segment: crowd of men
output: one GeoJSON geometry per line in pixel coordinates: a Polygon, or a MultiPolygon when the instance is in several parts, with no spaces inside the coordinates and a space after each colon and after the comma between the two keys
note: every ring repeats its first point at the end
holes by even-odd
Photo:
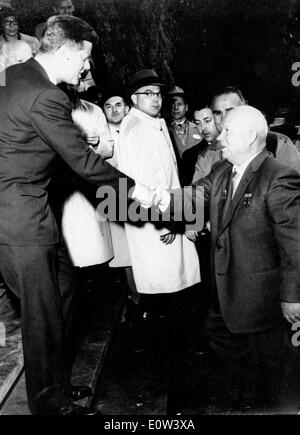
{"type": "MultiPolygon", "coordinates": [[[[62,225],[64,204],[55,209],[60,200],[61,188],[55,189],[55,168],[64,171],[58,161],[62,162],[88,184],[94,200],[99,186],[111,186],[120,197],[138,205],[142,219],[136,223],[129,214],[124,223],[112,222],[102,247],[112,246],[112,254],[103,260],[125,269],[128,287],[146,313],[163,307],[169,336],[170,374],[168,388],[168,414],[177,413],[183,405],[189,337],[188,325],[192,300],[206,289],[209,301],[205,309],[205,327],[211,352],[228,377],[228,395],[241,404],[247,395],[251,383],[253,407],[274,409],[283,403],[297,409],[299,402],[298,350],[291,339],[293,325],[300,320],[300,155],[291,139],[281,133],[271,131],[262,112],[249,105],[239,89],[230,86],[216,92],[209,103],[195,106],[193,122],[187,118],[190,107],[188,94],[178,85],[169,88],[152,68],[136,71],[128,85],[128,90],[108,89],[99,97],[99,92],[79,92],[95,89],[93,78],[86,79],[93,45],[97,44],[98,36],[91,26],[73,15],[75,10],[72,0],[60,0],[55,3],[53,16],[36,28],[36,38],[26,37],[19,30],[16,12],[5,6],[0,11],[1,28],[0,51],[3,55],[5,81],[0,88],[0,270],[6,285],[20,298],[26,383],[29,406],[33,414],[96,415],[97,411],[73,403],[93,393],[89,388],[70,385],[72,326],[76,286],[74,282],[75,266],[93,266],[101,261],[96,254],[88,263],[81,252],[77,265],[72,254],[72,237],[66,236],[70,224],[62,225]],[[189,218],[197,212],[205,217],[200,228],[191,228],[189,218]],[[20,60],[16,55],[19,41],[29,45],[30,53],[20,60]],[[176,217],[182,208],[187,212],[179,221],[176,217]],[[193,184],[189,195],[181,188],[193,184]],[[70,98],[70,91],[75,89],[76,99],[70,98]]],[[[75,176],[72,190],[81,190],[81,184],[75,176]]]]}

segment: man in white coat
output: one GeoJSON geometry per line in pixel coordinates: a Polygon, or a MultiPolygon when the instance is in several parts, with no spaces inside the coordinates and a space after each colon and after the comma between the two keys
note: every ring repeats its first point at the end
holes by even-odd
{"type": "MultiPolygon", "coordinates": [[[[182,362],[187,359],[186,350],[187,345],[186,324],[189,317],[186,307],[192,294],[191,288],[200,282],[200,273],[198,256],[194,244],[182,233],[173,233],[169,230],[148,221],[142,225],[125,224],[130,254],[137,290],[142,296],[142,301],[151,305],[164,304],[171,349],[171,379],[169,385],[168,413],[176,412],[179,399],[182,395],[182,391],[178,384],[183,373],[182,362]]],[[[162,103],[161,88],[162,84],[154,70],[141,70],[134,75],[131,81],[130,88],[131,99],[134,107],[130,111],[121,124],[119,143],[119,169],[144,184],[170,189],[180,187],[175,154],[165,121],[160,116],[162,103]]]]}

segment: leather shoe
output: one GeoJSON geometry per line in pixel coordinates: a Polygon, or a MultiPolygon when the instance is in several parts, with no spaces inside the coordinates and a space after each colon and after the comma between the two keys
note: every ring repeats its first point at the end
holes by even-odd
{"type": "Polygon", "coordinates": [[[71,404],[61,407],[58,414],[61,415],[101,415],[99,411],[95,409],[86,407],[84,407],[75,404],[71,404]]]}
{"type": "Polygon", "coordinates": [[[87,397],[89,397],[93,395],[93,393],[90,387],[86,386],[78,386],[72,385],[70,386],[64,390],[66,394],[71,401],[77,401],[87,397]]]}

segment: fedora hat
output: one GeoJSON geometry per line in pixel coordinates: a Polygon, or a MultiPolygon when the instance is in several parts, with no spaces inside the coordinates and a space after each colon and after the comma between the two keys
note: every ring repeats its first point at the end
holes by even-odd
{"type": "Polygon", "coordinates": [[[136,92],[139,88],[149,85],[162,86],[167,86],[163,83],[162,83],[157,74],[153,69],[143,69],[134,74],[129,84],[129,90],[131,95],[136,92]]]}
{"type": "Polygon", "coordinates": [[[178,86],[174,85],[176,86],[174,86],[168,91],[168,95],[171,96],[182,96],[186,94],[184,90],[178,86]]]}
{"type": "Polygon", "coordinates": [[[103,91],[102,96],[102,105],[104,105],[108,99],[112,98],[113,97],[121,97],[127,105],[128,104],[127,99],[127,97],[128,97],[124,89],[120,87],[115,87],[117,88],[107,88],[103,91]]]}

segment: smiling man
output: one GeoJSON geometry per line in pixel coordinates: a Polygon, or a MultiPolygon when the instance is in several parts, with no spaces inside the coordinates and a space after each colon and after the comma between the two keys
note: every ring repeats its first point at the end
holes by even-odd
{"type": "MultiPolygon", "coordinates": [[[[194,184],[204,187],[204,195],[199,191],[199,199],[207,210],[207,217],[211,224],[211,266],[212,286],[207,326],[211,349],[217,356],[223,372],[227,369],[229,380],[227,396],[221,399],[226,402],[232,399],[232,406],[241,405],[243,400],[251,399],[251,404],[257,411],[262,406],[271,407],[284,398],[280,394],[282,387],[287,387],[286,396],[290,401],[292,389],[300,393],[298,370],[297,351],[284,337],[292,325],[300,321],[300,176],[296,171],[283,165],[266,151],[267,123],[262,113],[253,107],[243,105],[229,111],[224,118],[222,131],[218,138],[224,159],[214,165],[210,174],[194,184]],[[291,364],[289,368],[292,384],[282,382],[286,363],[291,364]],[[246,389],[251,386],[252,394],[246,389]]],[[[173,192],[174,197],[170,206],[182,207],[182,193],[173,192]]],[[[196,196],[192,199],[184,198],[186,208],[192,206],[196,196]]],[[[297,409],[299,400],[291,404],[297,409]]]]}
{"type": "MultiPolygon", "coordinates": [[[[80,176],[97,186],[109,184],[118,190],[120,177],[126,178],[128,189],[134,185],[133,181],[109,165],[86,144],[71,118],[71,104],[65,93],[55,85],[64,82],[71,85],[77,85],[82,73],[89,68],[89,60],[93,44],[99,39],[93,28],[83,21],[71,16],[63,15],[51,17],[48,21],[38,55],[24,63],[12,66],[6,70],[6,85],[0,87],[0,259],[0,271],[6,283],[21,300],[23,347],[28,400],[31,412],[41,414],[95,414],[92,410],[73,405],[71,400],[77,400],[90,393],[87,389],[71,387],[65,373],[64,335],[68,310],[64,302],[72,300],[72,296],[64,294],[64,286],[61,279],[62,266],[67,262],[58,253],[59,233],[48,199],[47,189],[59,156],[80,176]]],[[[151,197],[150,190],[146,189],[146,197],[151,197]]]]}

